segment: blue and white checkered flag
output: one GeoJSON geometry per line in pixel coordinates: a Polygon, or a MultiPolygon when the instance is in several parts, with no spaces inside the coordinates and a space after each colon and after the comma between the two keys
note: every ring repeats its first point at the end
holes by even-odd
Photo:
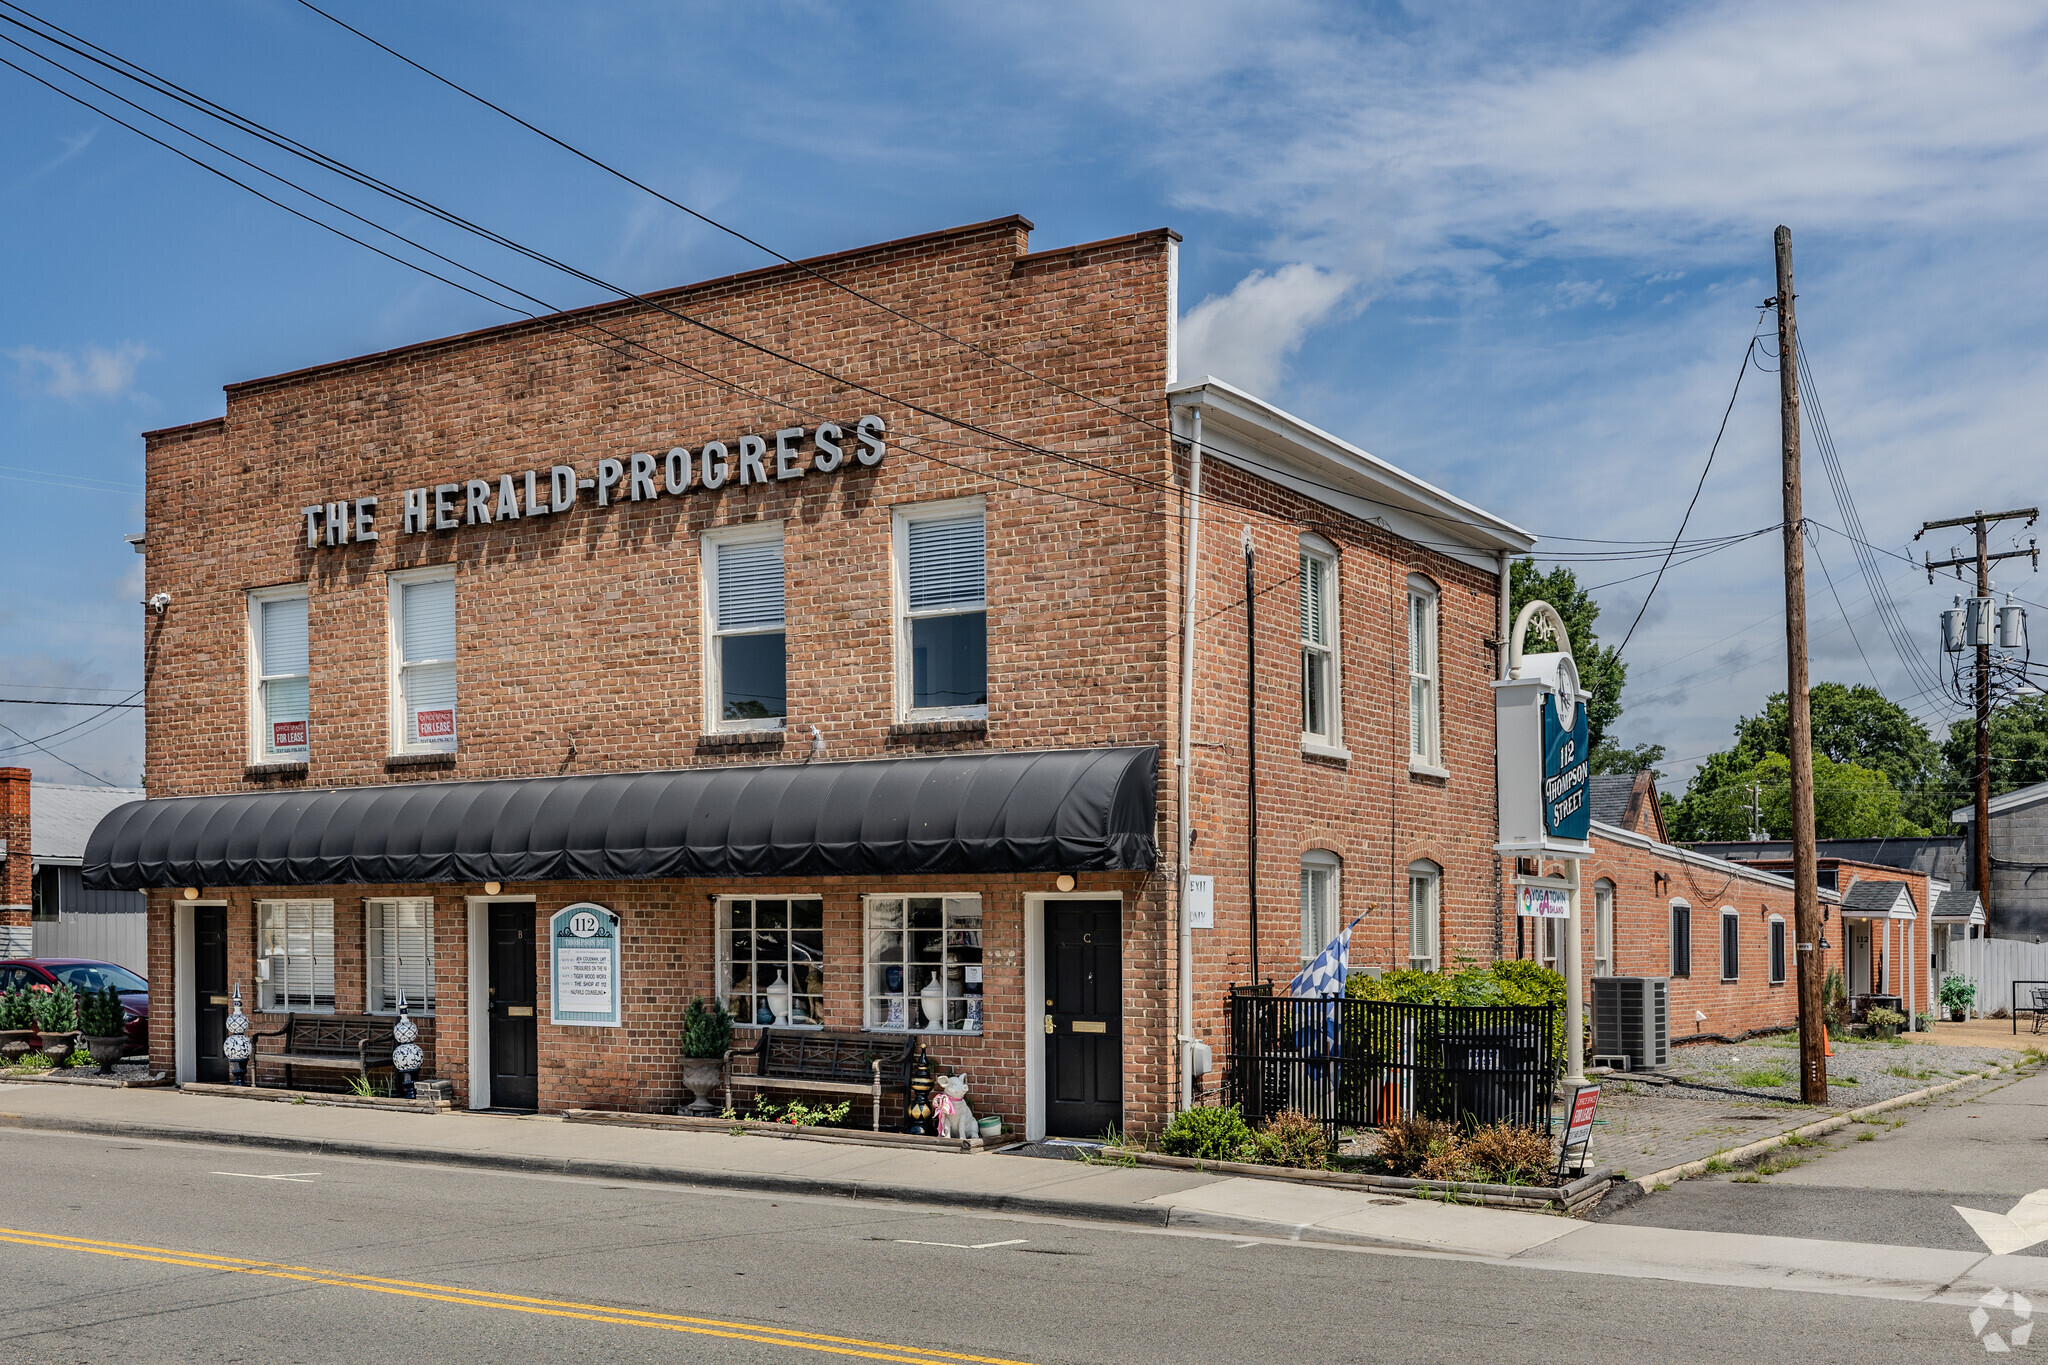
{"type": "Polygon", "coordinates": [[[1338,933],[1315,959],[1297,974],[1288,987],[1288,994],[1297,998],[1315,998],[1330,995],[1343,996],[1348,972],[1348,953],[1352,929],[1359,922],[1356,918],[1338,933]]]}

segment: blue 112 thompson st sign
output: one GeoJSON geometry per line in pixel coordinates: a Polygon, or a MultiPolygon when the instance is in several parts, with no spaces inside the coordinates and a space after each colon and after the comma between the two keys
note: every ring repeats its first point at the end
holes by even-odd
{"type": "Polygon", "coordinates": [[[1587,707],[1574,701],[1563,703],[1569,707],[1568,719],[1559,715],[1561,698],[1555,692],[1543,698],[1544,767],[1543,772],[1544,821],[1546,832],[1554,838],[1585,841],[1590,833],[1588,726],[1587,707]]]}

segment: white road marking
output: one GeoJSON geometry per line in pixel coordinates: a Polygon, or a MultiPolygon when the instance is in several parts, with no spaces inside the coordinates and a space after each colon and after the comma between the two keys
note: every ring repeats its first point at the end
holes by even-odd
{"type": "Polygon", "coordinates": [[[893,1239],[900,1244],[981,1250],[1026,1243],[1029,1239],[1011,1239],[980,1244],[959,1244],[909,1239],[893,1239]]]}
{"type": "Polygon", "coordinates": [[[2012,1254],[2048,1239],[2048,1188],[2023,1196],[2008,1213],[2003,1214],[1957,1206],[1951,1206],[1970,1224],[1993,1254],[2012,1254]]]}
{"type": "Polygon", "coordinates": [[[316,1172],[273,1174],[266,1174],[214,1171],[213,1175],[286,1181],[296,1183],[309,1183],[322,1173],[316,1172]]]}

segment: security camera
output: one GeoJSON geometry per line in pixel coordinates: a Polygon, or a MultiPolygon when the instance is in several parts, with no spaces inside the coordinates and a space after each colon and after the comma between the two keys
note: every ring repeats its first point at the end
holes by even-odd
{"type": "Polygon", "coordinates": [[[145,604],[153,614],[160,616],[165,612],[171,600],[170,594],[166,592],[158,592],[150,596],[145,604]]]}

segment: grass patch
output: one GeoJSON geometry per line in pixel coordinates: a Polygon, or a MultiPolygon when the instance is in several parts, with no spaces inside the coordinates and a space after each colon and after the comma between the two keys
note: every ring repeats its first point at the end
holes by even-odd
{"type": "Polygon", "coordinates": [[[1872,1132],[1867,1131],[1858,1134],[1855,1140],[1859,1142],[1869,1142],[1875,1140],[1876,1134],[1872,1132]]]}
{"type": "Polygon", "coordinates": [[[1785,1068],[1775,1064],[1767,1064],[1733,1073],[1737,1084],[1746,1088],[1775,1088],[1789,1085],[1793,1079],[1792,1073],[1785,1068]]]}
{"type": "Polygon", "coordinates": [[[1708,1159],[1704,1166],[1704,1170],[1709,1173],[1725,1173],[1733,1169],[1729,1162],[1718,1157],[1708,1159]]]}
{"type": "Polygon", "coordinates": [[[1755,1173],[1751,1173],[1732,1177],[1732,1183],[1761,1183],[1761,1176],[1755,1173]]]}
{"type": "Polygon", "coordinates": [[[1840,1085],[1855,1086],[1861,1084],[1857,1078],[1846,1076],[1836,1077],[1831,1075],[1828,1079],[1830,1085],[1840,1085]]]}
{"type": "Polygon", "coordinates": [[[1759,1176],[1775,1175],[1806,1164],[1806,1157],[1784,1157],[1766,1160],[1757,1166],[1756,1171],[1759,1176]]]}

